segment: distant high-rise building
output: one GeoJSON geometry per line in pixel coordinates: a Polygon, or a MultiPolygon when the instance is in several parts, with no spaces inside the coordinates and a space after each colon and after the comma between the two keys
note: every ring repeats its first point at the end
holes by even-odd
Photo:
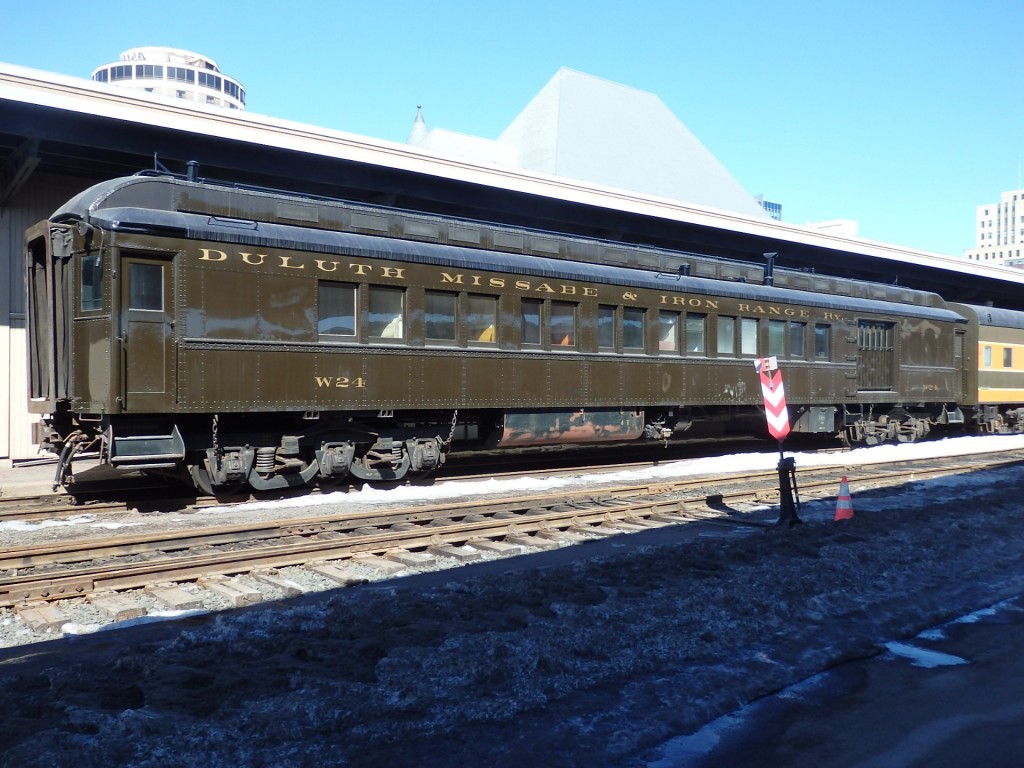
{"type": "Polygon", "coordinates": [[[143,47],[131,49],[122,53],[118,62],[104,65],[93,71],[92,80],[140,90],[159,95],[227,109],[245,109],[246,91],[238,81],[222,73],[214,61],[202,55],[178,49],[162,47],[143,47]]]}
{"type": "Polygon", "coordinates": [[[968,260],[985,261],[1014,266],[1024,264],[1024,189],[1009,190],[1002,193],[1000,202],[979,205],[976,210],[976,244],[974,248],[967,249],[964,255],[968,260]]]}
{"type": "Polygon", "coordinates": [[[782,221],[782,205],[779,203],[771,202],[764,200],[763,195],[757,195],[755,198],[760,205],[768,214],[771,218],[778,221],[782,221]]]}

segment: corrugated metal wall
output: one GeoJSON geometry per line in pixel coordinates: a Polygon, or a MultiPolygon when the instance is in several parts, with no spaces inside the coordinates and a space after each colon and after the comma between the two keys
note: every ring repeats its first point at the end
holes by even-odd
{"type": "Polygon", "coordinates": [[[31,443],[31,423],[36,419],[27,412],[26,337],[25,332],[25,290],[23,260],[23,242],[25,230],[34,223],[47,217],[70,197],[92,184],[93,180],[35,173],[5,207],[0,208],[0,358],[0,464],[35,457],[37,447],[31,443]]]}

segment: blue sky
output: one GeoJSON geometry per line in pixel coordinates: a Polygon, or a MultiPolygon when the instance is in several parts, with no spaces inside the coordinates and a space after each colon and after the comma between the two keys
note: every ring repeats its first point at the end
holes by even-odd
{"type": "Polygon", "coordinates": [[[514,3],[377,0],[373,2],[178,0],[172,3],[0,0],[0,61],[88,78],[95,67],[116,60],[123,49],[165,44],[206,54],[247,87],[249,111],[378,138],[404,142],[419,103],[430,126],[494,139],[562,65],[657,94],[749,192],[783,204],[783,219],[795,223],[836,218],[857,219],[863,237],[956,256],[974,244],[975,207],[998,200],[1002,191],[1019,187],[1024,153],[1024,4],[1017,0],[862,0],[856,3],[802,0],[691,2],[687,0],[520,0],[514,3]]]}

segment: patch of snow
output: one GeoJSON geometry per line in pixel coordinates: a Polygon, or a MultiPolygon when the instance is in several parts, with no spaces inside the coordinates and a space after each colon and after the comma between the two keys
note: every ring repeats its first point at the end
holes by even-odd
{"type": "Polygon", "coordinates": [[[672,739],[660,747],[661,757],[655,761],[646,763],[646,768],[678,768],[689,764],[696,758],[707,755],[728,738],[730,733],[743,725],[749,707],[743,707],[735,712],[719,717],[694,733],[672,739]]]}
{"type": "Polygon", "coordinates": [[[984,618],[989,618],[998,614],[1000,606],[992,606],[975,612],[974,612],[958,618],[953,623],[971,624],[979,622],[984,618]]]}
{"type": "Polygon", "coordinates": [[[165,621],[178,619],[205,614],[210,612],[204,609],[188,609],[190,610],[166,611],[153,611],[144,616],[113,623],[91,624],[68,622],[62,625],[62,633],[66,635],[83,635],[106,631],[116,630],[165,621]]]}
{"type": "MultiPolygon", "coordinates": [[[[547,492],[553,489],[616,483],[627,483],[717,474],[726,466],[736,472],[772,470],[778,466],[779,453],[774,450],[760,453],[745,453],[678,461],[646,468],[559,478],[540,478],[526,477],[504,480],[495,479],[442,481],[430,486],[406,486],[390,489],[363,488],[356,491],[330,493],[317,496],[304,496],[278,500],[253,502],[233,507],[209,507],[201,510],[196,514],[215,515],[230,512],[296,507],[306,508],[329,505],[372,505],[435,501],[513,493],[547,492]]],[[[1024,435],[991,435],[951,438],[924,442],[877,446],[838,453],[789,453],[795,460],[797,470],[808,467],[857,466],[913,460],[942,458],[1008,450],[1024,449],[1024,435]]]]}
{"type": "Polygon", "coordinates": [[[79,515],[63,519],[47,519],[36,521],[23,521],[17,520],[0,523],[0,531],[34,531],[47,528],[58,527],[69,527],[92,523],[96,520],[92,515],[79,515]]]}
{"type": "Polygon", "coordinates": [[[968,664],[967,660],[954,655],[921,648],[913,645],[897,642],[890,642],[885,644],[886,649],[895,656],[910,659],[914,667],[930,668],[968,664]]]}

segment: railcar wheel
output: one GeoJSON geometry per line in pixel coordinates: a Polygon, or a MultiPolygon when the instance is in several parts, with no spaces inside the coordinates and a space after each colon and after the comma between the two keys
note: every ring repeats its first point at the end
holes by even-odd
{"type": "Polygon", "coordinates": [[[205,468],[199,465],[194,464],[189,466],[189,474],[196,490],[203,494],[210,496],[215,496],[213,486],[209,474],[205,468]]]}
{"type": "Polygon", "coordinates": [[[236,495],[241,492],[245,488],[247,484],[244,480],[227,486],[219,486],[215,488],[208,471],[204,466],[194,464],[189,466],[189,475],[196,490],[205,495],[216,497],[236,495]]]}

